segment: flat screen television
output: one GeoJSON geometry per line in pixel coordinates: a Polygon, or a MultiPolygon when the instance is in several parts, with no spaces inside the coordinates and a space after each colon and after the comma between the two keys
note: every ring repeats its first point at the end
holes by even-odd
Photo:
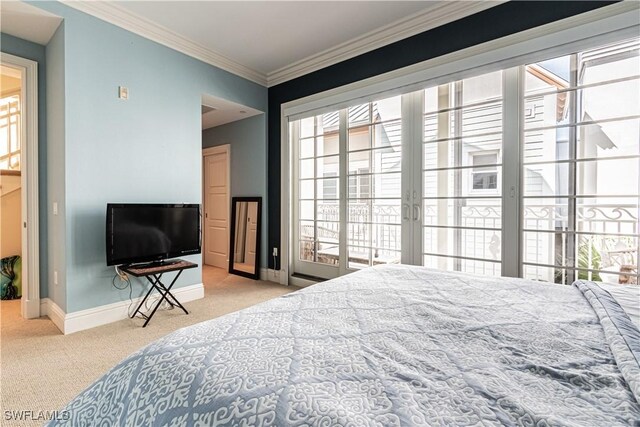
{"type": "Polygon", "coordinates": [[[109,203],[107,207],[106,222],[106,250],[107,266],[138,263],[160,263],[165,260],[172,258],[201,252],[201,221],[199,204],[121,204],[109,203]]]}

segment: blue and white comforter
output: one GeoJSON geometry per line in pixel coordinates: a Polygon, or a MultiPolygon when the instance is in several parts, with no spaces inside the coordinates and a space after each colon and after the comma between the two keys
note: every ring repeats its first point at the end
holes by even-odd
{"type": "Polygon", "coordinates": [[[291,426],[550,425],[593,426],[640,425],[640,333],[612,298],[592,282],[563,286],[513,279],[496,279],[404,266],[379,266],[323,283],[235,313],[174,332],[128,357],[68,404],[70,420],[54,421],[50,425],[159,426],[291,426]]]}

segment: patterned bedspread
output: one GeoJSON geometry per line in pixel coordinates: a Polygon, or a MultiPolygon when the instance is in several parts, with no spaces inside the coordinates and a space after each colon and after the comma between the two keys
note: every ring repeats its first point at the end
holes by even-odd
{"type": "Polygon", "coordinates": [[[640,333],[608,295],[593,283],[577,283],[573,286],[545,284],[518,279],[497,279],[399,265],[375,267],[305,289],[241,311],[176,331],[128,357],[68,404],[70,420],[53,421],[50,425],[159,426],[304,426],[542,425],[593,426],[640,425],[640,333]]]}

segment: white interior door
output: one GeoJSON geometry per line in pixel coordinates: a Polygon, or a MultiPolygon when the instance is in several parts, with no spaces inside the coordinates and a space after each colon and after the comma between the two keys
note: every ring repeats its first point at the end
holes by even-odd
{"type": "Polygon", "coordinates": [[[244,263],[250,265],[255,265],[256,255],[257,227],[257,202],[249,202],[248,204],[247,227],[245,249],[244,263]]]}
{"type": "Polygon", "coordinates": [[[228,230],[229,216],[229,148],[228,145],[204,150],[204,191],[205,195],[204,242],[204,264],[224,268],[228,268],[228,259],[229,235],[228,230]]]}

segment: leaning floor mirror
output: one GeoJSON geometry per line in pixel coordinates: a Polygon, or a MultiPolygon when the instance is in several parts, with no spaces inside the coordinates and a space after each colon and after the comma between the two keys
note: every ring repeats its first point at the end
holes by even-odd
{"type": "Polygon", "coordinates": [[[232,217],[230,245],[230,250],[229,273],[244,276],[258,280],[260,276],[259,264],[260,258],[261,214],[261,197],[232,197],[232,217]]]}

